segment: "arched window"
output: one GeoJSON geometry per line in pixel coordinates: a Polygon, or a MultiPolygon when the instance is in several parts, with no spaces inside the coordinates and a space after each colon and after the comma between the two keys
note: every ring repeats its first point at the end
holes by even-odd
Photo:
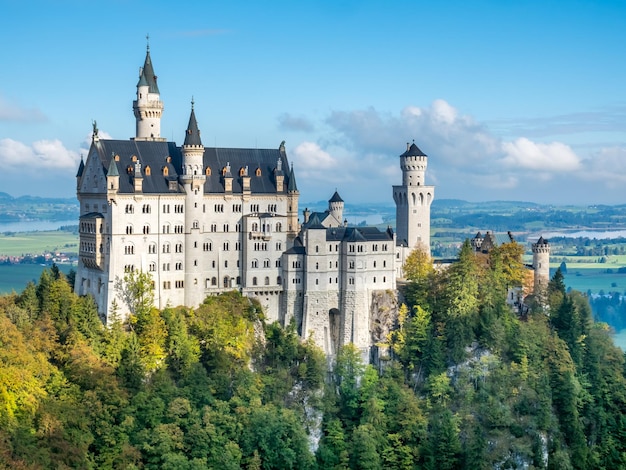
{"type": "Polygon", "coordinates": [[[269,277],[265,277],[265,285],[269,285],[270,283],[270,279],[269,277]]]}
{"type": "Polygon", "coordinates": [[[229,276],[225,276],[223,280],[223,286],[224,288],[228,288],[230,283],[230,279],[229,276]]]}
{"type": "Polygon", "coordinates": [[[245,168],[243,167],[241,167],[239,171],[239,176],[244,176],[245,174],[245,168]]]}
{"type": "Polygon", "coordinates": [[[150,166],[146,166],[144,171],[146,176],[150,176],[151,174],[151,170],[150,166]]]}
{"type": "Polygon", "coordinates": [[[163,174],[163,176],[168,176],[169,174],[169,170],[167,166],[164,166],[162,170],[163,174]]]}
{"type": "Polygon", "coordinates": [[[205,175],[207,176],[211,176],[211,168],[207,166],[205,170],[205,175]]]}
{"type": "Polygon", "coordinates": [[[218,285],[217,284],[217,279],[216,277],[212,277],[211,281],[211,285],[214,286],[218,285]]]}
{"type": "Polygon", "coordinates": [[[261,169],[259,168],[257,168],[255,173],[257,177],[260,177],[262,173],[261,174],[261,169]]]}
{"type": "Polygon", "coordinates": [[[277,279],[277,284],[280,285],[282,284],[282,280],[281,276],[278,276],[277,279]]]}
{"type": "Polygon", "coordinates": [[[253,277],[252,282],[253,286],[256,286],[257,284],[257,277],[253,277]]]}

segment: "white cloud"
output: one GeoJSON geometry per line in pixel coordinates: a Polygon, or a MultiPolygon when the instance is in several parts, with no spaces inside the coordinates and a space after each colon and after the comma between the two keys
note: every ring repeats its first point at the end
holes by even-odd
{"type": "Polygon", "coordinates": [[[540,171],[547,172],[568,172],[576,170],[581,167],[581,160],[573,151],[569,146],[559,142],[554,142],[547,144],[533,142],[523,136],[512,142],[505,142],[501,145],[505,154],[503,159],[503,163],[508,166],[540,171]]]}
{"type": "Polygon", "coordinates": [[[17,169],[23,172],[30,172],[34,173],[51,170],[68,171],[77,168],[80,158],[77,152],[66,149],[60,140],[42,140],[34,142],[30,146],[12,139],[6,138],[0,140],[0,166],[8,170],[17,169]]]}
{"type": "Polygon", "coordinates": [[[307,141],[301,143],[293,149],[292,153],[299,168],[306,170],[325,170],[335,168],[337,165],[337,160],[327,152],[321,149],[319,145],[313,142],[305,142],[307,141]]]}

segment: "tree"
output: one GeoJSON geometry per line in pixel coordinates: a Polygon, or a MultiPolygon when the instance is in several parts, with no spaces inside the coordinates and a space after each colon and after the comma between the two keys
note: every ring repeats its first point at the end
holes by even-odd
{"type": "Polygon", "coordinates": [[[426,280],[433,270],[433,266],[432,261],[426,250],[419,246],[413,249],[405,261],[403,268],[404,277],[408,280],[418,282],[426,280]]]}
{"type": "Polygon", "coordinates": [[[131,315],[140,316],[147,314],[152,308],[154,303],[154,282],[151,275],[142,271],[132,271],[125,274],[122,280],[118,276],[115,281],[115,289],[119,294],[121,298],[127,306],[131,315]]]}

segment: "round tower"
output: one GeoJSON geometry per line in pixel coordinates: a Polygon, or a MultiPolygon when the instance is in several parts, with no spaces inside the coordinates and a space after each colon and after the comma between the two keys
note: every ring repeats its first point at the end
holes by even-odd
{"type": "Polygon", "coordinates": [[[549,271],[550,246],[548,241],[540,237],[537,242],[532,244],[534,278],[534,293],[537,294],[546,289],[549,281],[550,272],[549,271]]]}
{"type": "Polygon", "coordinates": [[[204,188],[206,177],[203,167],[204,147],[201,140],[194,109],[194,103],[192,99],[191,106],[191,112],[182,149],[182,174],[179,179],[185,190],[185,247],[184,251],[185,267],[185,285],[190,287],[185,290],[185,305],[199,305],[204,299],[203,290],[191,288],[202,282],[202,264],[200,260],[201,252],[198,247],[202,246],[202,231],[204,188]]]}
{"type": "Polygon", "coordinates": [[[136,120],[136,133],[135,140],[156,140],[161,141],[165,140],[160,137],[160,125],[163,108],[163,103],[160,99],[160,93],[157,84],[157,77],[154,72],[151,60],[149,45],[148,46],[144,66],[140,68],[139,81],[137,85],[137,96],[133,103],[133,109],[136,120]]]}
{"type": "Polygon", "coordinates": [[[339,195],[337,191],[336,191],[328,202],[329,204],[328,208],[329,212],[336,220],[340,226],[342,223],[343,218],[344,202],[342,198],[339,195]]]}
{"type": "Polygon", "coordinates": [[[410,251],[419,245],[430,254],[430,206],[434,198],[434,186],[425,186],[425,174],[427,167],[428,156],[419,149],[415,143],[407,144],[407,150],[400,157],[400,164],[402,171],[402,185],[393,186],[393,195],[396,206],[396,221],[397,243],[406,246],[410,251]]]}

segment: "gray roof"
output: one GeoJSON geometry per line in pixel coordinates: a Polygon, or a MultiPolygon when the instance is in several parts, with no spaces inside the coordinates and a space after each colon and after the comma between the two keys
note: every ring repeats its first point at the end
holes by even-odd
{"type": "Polygon", "coordinates": [[[81,155],[81,160],[79,166],[76,176],[77,178],[81,177],[84,171],[85,166],[84,163],[82,156],[81,155]]]}
{"type": "Polygon", "coordinates": [[[114,158],[111,158],[107,173],[107,176],[120,176],[116,163],[114,158]]]}
{"type": "Polygon", "coordinates": [[[155,75],[151,60],[149,48],[147,51],[145,60],[143,68],[142,68],[139,82],[137,86],[144,86],[148,84],[150,93],[160,93],[157,84],[157,76],[155,75]]]}
{"type": "Polygon", "coordinates": [[[344,202],[342,198],[339,195],[337,191],[335,191],[333,195],[329,201],[330,202],[344,202]]]}
{"type": "MultiPolygon", "coordinates": [[[[136,156],[141,165],[143,175],[143,193],[170,193],[184,191],[178,184],[175,189],[170,189],[169,182],[177,179],[182,172],[182,150],[173,142],[126,140],[100,140],[92,143],[91,154],[95,148],[104,169],[110,169],[111,161],[116,154],[120,160],[112,162],[120,176],[119,193],[134,193],[133,173],[135,165],[131,157],[136,156]],[[163,172],[167,168],[167,177],[163,172]],[[149,166],[150,174],[146,173],[149,166]]],[[[224,193],[224,181],[222,171],[229,163],[233,171],[232,193],[242,193],[242,179],[239,175],[239,170],[248,166],[251,193],[277,193],[274,172],[279,156],[284,164],[288,164],[286,155],[277,149],[205,148],[203,159],[204,168],[209,167],[212,173],[205,178],[204,193],[224,193]],[[256,176],[259,169],[260,175],[256,176]]],[[[286,181],[288,189],[294,177],[292,171],[286,181]]]]}
{"type": "Polygon", "coordinates": [[[426,154],[419,149],[415,143],[411,143],[413,144],[399,157],[418,156],[427,156],[426,154]]]}
{"type": "Polygon", "coordinates": [[[334,227],[332,228],[327,228],[326,239],[328,241],[348,241],[352,242],[373,241],[393,241],[393,232],[389,230],[385,231],[382,231],[376,227],[334,227]]]}
{"type": "Polygon", "coordinates": [[[289,176],[288,181],[288,187],[287,185],[288,192],[297,192],[298,190],[297,186],[294,172],[293,167],[293,163],[290,168],[289,176]]]}
{"type": "Polygon", "coordinates": [[[192,101],[192,107],[184,142],[184,146],[202,146],[200,135],[200,130],[199,132],[192,101]]]}

